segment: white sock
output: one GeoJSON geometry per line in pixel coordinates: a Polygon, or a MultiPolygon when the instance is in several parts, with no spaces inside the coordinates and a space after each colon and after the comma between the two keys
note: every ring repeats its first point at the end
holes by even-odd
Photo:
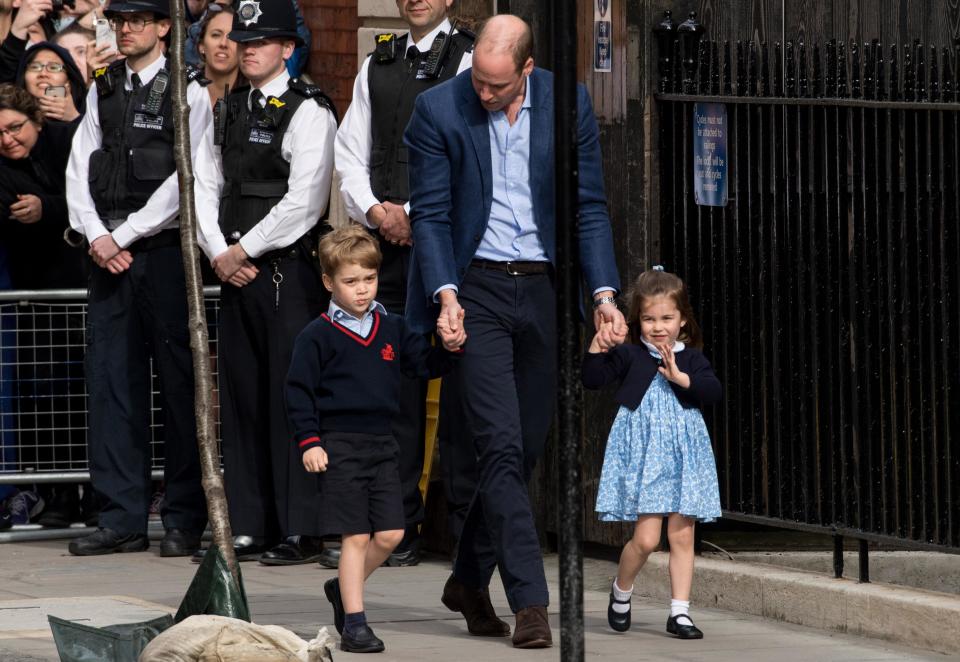
{"type": "Polygon", "coordinates": [[[671,599],[671,617],[677,617],[677,624],[687,626],[693,625],[692,621],[688,616],[690,602],[675,599],[671,599]]]}
{"type": "Polygon", "coordinates": [[[621,614],[629,612],[631,607],[629,601],[632,595],[633,585],[626,591],[619,588],[615,578],[612,584],[612,592],[615,599],[616,600],[621,602],[615,602],[612,606],[613,611],[621,614]],[[626,602],[626,604],[620,604],[622,602],[626,602]]]}

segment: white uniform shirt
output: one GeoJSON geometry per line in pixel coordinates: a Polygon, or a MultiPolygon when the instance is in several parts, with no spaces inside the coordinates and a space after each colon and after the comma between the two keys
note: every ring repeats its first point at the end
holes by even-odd
{"type": "MultiPolygon", "coordinates": [[[[370,157],[372,146],[372,124],[370,102],[369,77],[370,55],[363,62],[354,84],[352,102],[345,115],[336,136],[336,169],[341,181],[341,194],[350,218],[368,227],[372,227],[365,214],[373,206],[381,202],[373,193],[370,181],[370,157]]],[[[421,54],[429,51],[437,34],[442,30],[449,35],[451,26],[448,19],[444,19],[442,23],[415,44],[421,54]]],[[[463,55],[457,70],[458,74],[472,66],[472,51],[463,55]]],[[[398,53],[396,57],[405,57],[405,53],[398,53]]],[[[409,203],[404,207],[409,214],[409,203]]]]}
{"type": "MultiPolygon", "coordinates": [[[[273,250],[290,246],[316,224],[328,201],[333,169],[333,145],[337,127],[333,113],[308,98],[299,107],[292,118],[282,139],[281,155],[290,165],[287,194],[238,242],[249,257],[254,258],[273,250]]],[[[220,150],[214,143],[214,130],[211,123],[201,140],[197,158],[195,195],[198,221],[198,242],[211,261],[229,248],[219,226],[219,204],[224,181],[220,150]]],[[[261,89],[264,99],[282,96],[287,90],[290,77],[285,70],[261,89]]]]}
{"type": "MultiPolygon", "coordinates": [[[[91,154],[102,147],[102,134],[99,118],[97,85],[91,85],[86,102],[87,110],[74,136],[66,173],[66,193],[71,227],[84,235],[89,242],[109,233],[120,248],[127,248],[136,240],[156,234],[163,230],[177,228],[180,201],[177,173],[172,173],[150,197],[141,209],[131,214],[111,232],[107,227],[107,219],[100,218],[90,191],[88,175],[91,154]]],[[[199,139],[213,122],[208,93],[202,86],[194,82],[187,87],[187,101],[190,107],[191,157],[196,158],[199,139]]],[[[166,58],[162,55],[138,73],[143,87],[149,86],[156,75],[166,64],[166,58]]],[[[128,91],[133,89],[131,78],[134,72],[127,65],[124,88],[128,91]]]]}

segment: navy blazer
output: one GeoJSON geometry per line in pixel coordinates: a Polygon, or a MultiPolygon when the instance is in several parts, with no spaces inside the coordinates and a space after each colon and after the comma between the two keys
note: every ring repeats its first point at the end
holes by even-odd
{"type": "MultiPolygon", "coordinates": [[[[444,284],[460,284],[486,230],[492,203],[492,164],[487,111],[482,107],[472,85],[470,69],[454,78],[419,95],[403,139],[408,147],[412,233],[414,242],[408,279],[407,318],[413,328],[425,333],[434,328],[437,313],[432,294],[444,284]]],[[[578,84],[579,207],[577,233],[583,275],[590,292],[605,286],[620,290],[603,181],[598,127],[586,89],[578,84]]],[[[553,74],[535,67],[529,79],[531,85],[530,152],[530,183],[534,217],[545,252],[552,263],[556,258],[553,74]]]]}
{"type": "MultiPolygon", "coordinates": [[[[615,395],[616,402],[633,410],[638,407],[657,373],[660,362],[652,356],[647,348],[641,345],[623,344],[606,353],[586,353],[582,365],[582,382],[586,388],[597,389],[619,381],[620,385],[615,395]]],[[[686,348],[674,355],[678,369],[690,376],[691,384],[687,390],[672,382],[668,382],[683,407],[689,409],[714,404],[720,401],[722,394],[722,387],[709,362],[700,350],[686,348]]]]}

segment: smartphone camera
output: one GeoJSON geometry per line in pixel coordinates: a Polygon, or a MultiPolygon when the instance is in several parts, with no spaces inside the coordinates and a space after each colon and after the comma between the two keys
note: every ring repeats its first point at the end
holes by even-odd
{"type": "Polygon", "coordinates": [[[76,0],[52,0],[52,8],[53,12],[61,12],[65,8],[76,9],[76,0]]]}

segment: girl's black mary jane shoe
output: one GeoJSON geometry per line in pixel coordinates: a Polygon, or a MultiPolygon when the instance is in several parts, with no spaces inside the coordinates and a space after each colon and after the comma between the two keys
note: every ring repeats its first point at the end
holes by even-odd
{"type": "Polygon", "coordinates": [[[631,622],[631,614],[629,610],[624,613],[618,613],[613,609],[614,603],[630,605],[630,600],[622,601],[616,599],[611,591],[609,600],[607,616],[610,627],[617,632],[625,632],[630,628],[631,622]]]}
{"type": "Polygon", "coordinates": [[[682,639],[703,639],[703,633],[693,623],[692,619],[687,614],[682,614],[675,617],[673,616],[669,617],[666,624],[666,631],[671,634],[675,635],[682,639]],[[691,624],[687,625],[676,622],[679,617],[684,617],[689,620],[691,624]]]}

